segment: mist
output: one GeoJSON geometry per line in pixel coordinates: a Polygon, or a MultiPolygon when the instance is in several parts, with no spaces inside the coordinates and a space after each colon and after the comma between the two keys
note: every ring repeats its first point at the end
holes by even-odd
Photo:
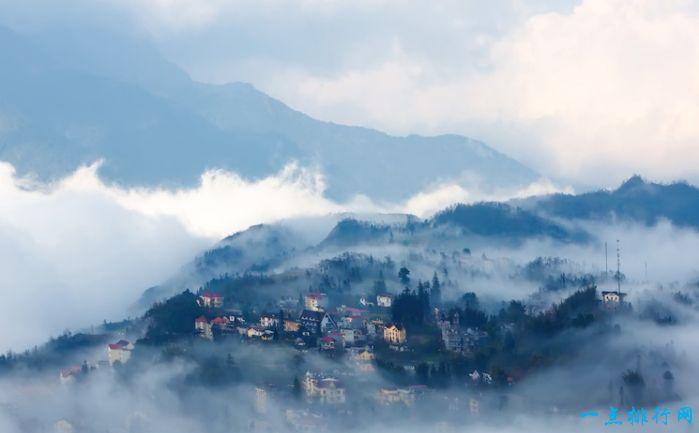
{"type": "MultiPolygon", "coordinates": [[[[129,308],[146,288],[161,283],[196,256],[224,237],[253,225],[284,220],[309,239],[317,241],[324,237],[342,212],[364,213],[387,212],[415,213],[424,217],[444,205],[459,201],[522,196],[527,191],[540,191],[540,184],[509,191],[498,191],[496,196],[457,187],[442,187],[422,193],[404,203],[375,203],[361,195],[346,203],[337,203],[325,198],[322,173],[291,163],[276,175],[256,180],[248,180],[234,173],[216,170],[203,173],[199,185],[190,189],[128,188],[103,182],[99,176],[100,161],[90,166],[82,167],[69,176],[53,183],[41,183],[29,177],[17,177],[11,164],[0,163],[0,258],[0,267],[4,276],[0,289],[5,297],[0,310],[0,326],[7,330],[26,317],[38,315],[42,320],[28,321],[13,332],[0,333],[0,350],[23,350],[65,330],[92,326],[106,320],[118,320],[129,314],[129,308]]],[[[547,191],[554,187],[547,181],[541,181],[547,191]]]]}

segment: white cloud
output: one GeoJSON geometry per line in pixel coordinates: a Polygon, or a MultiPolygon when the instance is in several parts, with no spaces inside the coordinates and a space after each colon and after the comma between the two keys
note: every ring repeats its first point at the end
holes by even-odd
{"type": "Polygon", "coordinates": [[[501,190],[487,193],[474,189],[469,189],[457,184],[445,184],[429,190],[417,193],[403,204],[400,211],[417,215],[423,217],[427,217],[455,203],[470,203],[486,201],[504,201],[512,199],[562,192],[573,193],[573,189],[569,187],[560,188],[545,178],[524,187],[507,190],[501,190]]]}
{"type": "MultiPolygon", "coordinates": [[[[0,163],[0,273],[0,292],[4,296],[0,308],[0,346],[0,350],[36,344],[68,328],[74,329],[124,317],[130,306],[147,287],[161,283],[181,266],[220,238],[255,224],[302,216],[320,216],[342,211],[363,212],[410,212],[425,216],[456,201],[470,201],[509,196],[504,191],[496,197],[447,185],[427,193],[422,193],[404,203],[375,204],[365,197],[358,197],[347,203],[335,203],[325,198],[322,175],[292,164],[276,175],[251,182],[232,173],[213,171],[203,174],[199,185],[189,189],[174,190],[138,188],[126,189],[104,184],[97,175],[98,164],[80,169],[68,177],[50,185],[37,185],[16,176],[10,164],[0,163]]],[[[539,186],[532,186],[531,192],[541,191],[539,186]]],[[[523,191],[513,191],[511,196],[519,196],[523,191]]]]}
{"type": "MultiPolygon", "coordinates": [[[[665,180],[681,178],[699,179],[695,161],[699,159],[699,19],[694,4],[683,0],[660,2],[645,0],[586,0],[570,11],[537,13],[494,35],[487,32],[458,33],[443,17],[444,33],[453,39],[448,56],[443,53],[438,40],[432,39],[435,54],[426,53],[412,44],[409,27],[395,33],[381,55],[368,48],[374,55],[368,60],[354,53],[339,71],[317,73],[298,67],[277,68],[276,76],[263,78],[262,87],[312,115],[331,120],[379,127],[398,133],[456,131],[483,139],[550,176],[601,186],[611,186],[635,172],[665,180]]],[[[451,7],[454,16],[461,12],[451,7]]]]}

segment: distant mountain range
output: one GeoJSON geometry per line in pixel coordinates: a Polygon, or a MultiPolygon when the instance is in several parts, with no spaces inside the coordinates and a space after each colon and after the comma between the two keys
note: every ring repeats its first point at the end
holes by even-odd
{"type": "Polygon", "coordinates": [[[365,252],[381,257],[389,252],[393,254],[402,250],[407,254],[425,250],[449,253],[466,249],[497,245],[515,247],[528,240],[543,239],[564,244],[597,242],[595,234],[586,232],[584,222],[612,223],[625,222],[651,226],[665,219],[677,226],[699,230],[699,189],[685,183],[661,184],[647,182],[635,175],[617,189],[609,191],[604,190],[577,195],[555,194],[502,203],[457,204],[444,209],[428,219],[421,219],[413,215],[336,215],[327,217],[335,221],[320,242],[309,240],[286,223],[253,226],[249,229],[230,236],[196,259],[169,283],[149,290],[141,302],[145,306],[154,300],[173,293],[188,284],[197,284],[222,274],[242,274],[248,272],[266,272],[314,262],[348,252],[365,252]]]}
{"type": "Polygon", "coordinates": [[[666,220],[679,227],[699,228],[699,189],[685,182],[679,182],[664,184],[649,182],[637,175],[627,180],[617,190],[601,190],[577,195],[569,194],[555,194],[514,201],[513,204],[542,215],[572,220],[630,221],[652,226],[662,220],[666,220]]]}
{"type": "Polygon", "coordinates": [[[309,167],[318,167],[327,178],[327,196],[341,201],[360,193],[381,201],[399,201],[440,182],[453,182],[483,188],[510,188],[531,183],[540,177],[534,171],[478,141],[457,135],[396,137],[372,129],[339,125],[314,119],[289,107],[244,83],[217,85],[198,83],[143,42],[112,34],[95,32],[89,39],[79,32],[25,37],[6,29],[0,29],[0,159],[11,162],[21,174],[32,173],[42,179],[53,179],[70,172],[80,165],[105,158],[100,173],[105,179],[129,185],[153,185],[180,186],[194,184],[205,169],[219,168],[233,170],[249,178],[259,178],[275,173],[292,160],[309,167]]]}

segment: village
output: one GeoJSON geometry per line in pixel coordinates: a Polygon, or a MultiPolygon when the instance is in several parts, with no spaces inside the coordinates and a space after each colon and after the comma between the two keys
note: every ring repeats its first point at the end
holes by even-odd
{"type": "MultiPolygon", "coordinates": [[[[503,389],[510,388],[524,376],[515,369],[506,372],[475,368],[467,370],[457,381],[460,392],[456,394],[435,392],[440,386],[437,377],[446,374],[444,358],[457,363],[492,345],[493,330],[484,323],[472,327],[473,318],[462,324],[458,308],[445,313],[434,304],[420,326],[409,326],[394,320],[397,315],[395,303],[417,295],[406,289],[402,294],[382,293],[358,296],[356,305],[332,305],[326,293],[310,292],[296,298],[281,297],[276,310],[245,315],[234,301],[214,292],[202,290],[196,297],[196,307],[201,313],[191,323],[191,338],[203,345],[235,340],[245,344],[283,346],[302,354],[310,354],[329,360],[331,368],[307,370],[284,383],[262,382],[253,384],[250,397],[255,416],[250,427],[260,432],[272,429],[269,419],[282,411],[285,423],[298,431],[325,431],[329,428],[328,420],[339,414],[351,415],[354,407],[350,401],[369,401],[375,411],[395,416],[404,416],[414,412],[421,402],[439,403],[452,417],[477,419],[481,414],[504,409],[511,402],[503,389]],[[435,341],[425,345],[426,329],[430,329],[435,341]]],[[[86,362],[61,370],[60,381],[67,387],[95,369],[111,369],[129,363],[138,343],[122,339],[105,346],[106,359],[91,363],[86,362]]],[[[621,291],[602,291],[598,302],[606,312],[626,312],[630,307],[621,291]]],[[[503,320],[498,332],[513,333],[516,322],[503,320]]]]}

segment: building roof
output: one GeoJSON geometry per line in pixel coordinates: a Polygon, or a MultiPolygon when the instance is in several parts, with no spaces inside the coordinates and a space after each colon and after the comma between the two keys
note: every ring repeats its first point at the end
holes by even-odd
{"type": "Polygon", "coordinates": [[[318,299],[322,298],[326,296],[324,293],[316,292],[312,292],[305,295],[308,298],[314,299],[318,299]]]}
{"type": "Polygon", "coordinates": [[[121,340],[116,343],[112,344],[109,344],[108,347],[111,350],[119,350],[123,349],[128,346],[129,346],[129,342],[125,340],[121,340]]]}
{"type": "Polygon", "coordinates": [[[208,323],[208,321],[206,317],[205,316],[201,316],[195,319],[195,323],[208,323]]]}
{"type": "Polygon", "coordinates": [[[607,294],[615,294],[621,297],[628,295],[626,293],[614,290],[611,291],[602,291],[601,293],[603,296],[607,294]]]}
{"type": "Polygon", "coordinates": [[[215,299],[216,298],[221,298],[223,297],[219,294],[211,292],[205,292],[200,296],[203,298],[215,299]]]}
{"type": "Polygon", "coordinates": [[[319,322],[321,322],[323,318],[324,318],[326,314],[325,312],[309,310],[303,310],[300,317],[301,320],[311,320],[319,322]]]}
{"type": "Polygon", "coordinates": [[[391,328],[395,328],[399,330],[403,330],[404,328],[404,327],[398,324],[393,323],[389,323],[384,327],[387,329],[391,328]]]}

